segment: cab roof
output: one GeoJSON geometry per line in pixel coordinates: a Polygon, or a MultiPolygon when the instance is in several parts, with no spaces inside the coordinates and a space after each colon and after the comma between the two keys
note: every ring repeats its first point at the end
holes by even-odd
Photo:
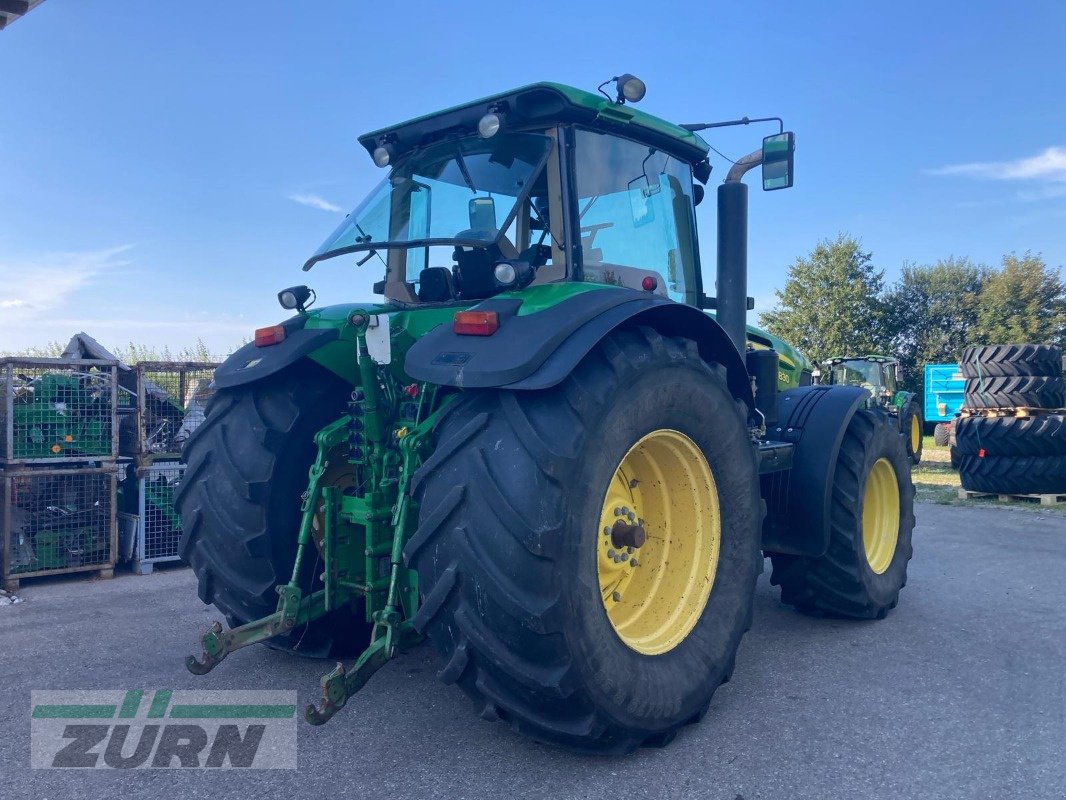
{"type": "Polygon", "coordinates": [[[703,160],[710,149],[700,136],[682,127],[628,105],[620,105],[601,95],[558,83],[539,82],[487,97],[364,134],[358,140],[371,155],[378,145],[387,141],[398,155],[409,150],[449,136],[476,134],[478,121],[489,111],[503,112],[505,127],[523,127],[531,125],[576,122],[597,130],[618,133],[663,150],[693,164],[703,160]]]}

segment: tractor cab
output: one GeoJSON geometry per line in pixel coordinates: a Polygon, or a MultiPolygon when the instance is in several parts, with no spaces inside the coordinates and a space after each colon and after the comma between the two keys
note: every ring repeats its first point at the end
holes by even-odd
{"type": "MultiPolygon", "coordinates": [[[[713,307],[703,295],[695,213],[711,171],[707,144],[693,131],[626,106],[625,98],[643,97],[631,76],[622,76],[617,100],[557,84],[538,83],[364,135],[359,141],[387,176],[304,264],[305,271],[320,261],[352,255],[358,265],[385,266],[384,278],[375,288],[389,302],[410,304],[474,302],[527,287],[568,281],[624,287],[694,306],[713,307]]],[[[791,185],[791,137],[781,159],[771,160],[765,189],[791,185]]]]}
{"type": "Polygon", "coordinates": [[[898,390],[898,362],[886,356],[871,355],[864,357],[835,357],[826,361],[830,369],[828,384],[858,386],[869,391],[874,401],[881,405],[890,405],[898,390]]]}

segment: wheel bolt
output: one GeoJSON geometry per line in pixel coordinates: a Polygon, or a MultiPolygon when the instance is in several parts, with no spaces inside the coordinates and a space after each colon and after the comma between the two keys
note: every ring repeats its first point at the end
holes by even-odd
{"type": "Polygon", "coordinates": [[[616,602],[620,601],[621,599],[621,595],[619,592],[615,591],[612,595],[612,599],[616,602]]]}
{"type": "Polygon", "coordinates": [[[630,566],[635,568],[639,566],[637,559],[631,559],[630,562],[630,566]]]}
{"type": "Polygon", "coordinates": [[[615,507],[614,512],[614,516],[619,517],[617,516],[622,516],[624,512],[622,508],[618,507],[615,507]]]}
{"type": "Polygon", "coordinates": [[[632,546],[628,546],[626,549],[627,553],[631,554],[635,552],[635,548],[632,546]]]}
{"type": "Polygon", "coordinates": [[[613,561],[616,557],[616,551],[612,549],[608,549],[607,554],[608,558],[612,559],[613,561]]]}

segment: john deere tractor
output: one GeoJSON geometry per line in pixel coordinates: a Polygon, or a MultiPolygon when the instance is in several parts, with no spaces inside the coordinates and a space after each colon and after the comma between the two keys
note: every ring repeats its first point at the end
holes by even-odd
{"type": "Polygon", "coordinates": [[[920,463],[923,447],[923,434],[924,422],[918,397],[914,393],[898,389],[900,367],[897,359],[883,355],[835,357],[826,360],[830,370],[828,382],[832,385],[847,385],[863,387],[871,394],[866,406],[883,410],[895,420],[906,443],[908,457],[915,466],[920,463]]]}
{"type": "Polygon", "coordinates": [[[704,716],[715,689],[732,675],[739,641],[751,623],[755,581],[768,554],[784,602],[810,613],[879,620],[896,605],[911,553],[913,490],[905,445],[893,420],[863,407],[870,393],[855,386],[808,386],[809,365],[801,355],[757,330],[746,336],[747,170],[761,165],[764,190],[792,185],[793,135],[781,130],[733,167],[717,190],[718,238],[717,292],[705,294],[694,214],[711,171],[701,130],[759,119],[677,126],[631,107],[645,93],[642,82],[625,74],[614,81],[615,97],[548,83],[529,85],[364,135],[359,141],[385,178],[304,264],[377,270],[379,300],[309,309],[313,291],[300,285],[278,293],[291,318],[261,330],[216,371],[216,393],[184,452],[189,465],[175,502],[183,522],[182,554],[198,575],[200,598],[221,610],[230,626],[215,625],[202,636],[203,654],[186,660],[193,673],[205,673],[237,648],[259,642],[287,651],[342,660],[322,681],[322,700],[304,713],[310,723],[324,723],[388,660],[426,637],[441,654],[439,678],[470,695],[479,714],[539,740],[586,752],[617,753],[669,742],[681,727],[704,716]]]}

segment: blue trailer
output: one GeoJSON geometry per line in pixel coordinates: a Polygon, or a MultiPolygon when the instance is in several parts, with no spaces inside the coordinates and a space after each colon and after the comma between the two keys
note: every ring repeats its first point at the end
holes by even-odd
{"type": "Polygon", "coordinates": [[[927,424],[932,424],[952,421],[963,405],[965,380],[958,364],[927,364],[924,368],[924,417],[927,424]]]}

